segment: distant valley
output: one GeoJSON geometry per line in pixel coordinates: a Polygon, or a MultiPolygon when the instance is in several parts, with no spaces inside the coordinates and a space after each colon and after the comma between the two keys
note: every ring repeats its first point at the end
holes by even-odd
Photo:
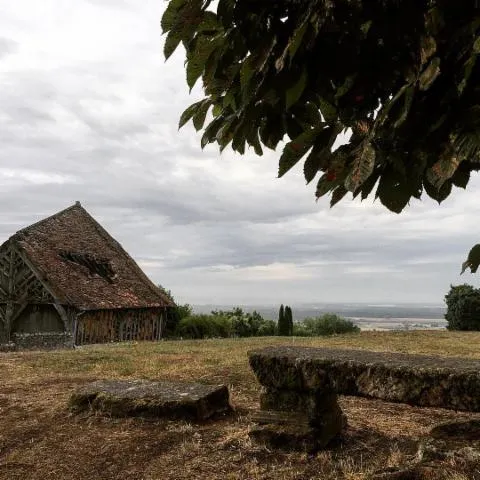
{"type": "MultiPolygon", "coordinates": [[[[313,304],[291,305],[294,316],[294,321],[300,321],[307,317],[319,316],[328,312],[335,313],[350,319],[364,330],[398,330],[421,329],[444,329],[447,323],[444,318],[445,307],[441,305],[403,304],[378,304],[321,303],[313,304]]],[[[259,305],[234,305],[240,307],[247,312],[257,311],[266,319],[277,319],[279,306],[259,305]]],[[[219,305],[194,305],[194,313],[209,313],[213,310],[230,310],[233,306],[219,305]]]]}

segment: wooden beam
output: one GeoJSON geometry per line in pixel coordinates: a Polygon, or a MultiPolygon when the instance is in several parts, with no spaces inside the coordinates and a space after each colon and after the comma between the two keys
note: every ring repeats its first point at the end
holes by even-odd
{"type": "Polygon", "coordinates": [[[70,330],[68,327],[69,327],[69,323],[68,316],[66,312],[66,311],[62,305],[55,303],[53,303],[53,305],[56,310],[59,314],[64,324],[65,331],[70,330]]]}
{"type": "Polygon", "coordinates": [[[24,304],[20,304],[20,307],[12,314],[11,321],[11,325],[12,323],[12,326],[15,321],[25,309],[28,305],[28,303],[22,303],[24,304]]]}
{"type": "Polygon", "coordinates": [[[58,297],[48,284],[40,273],[36,268],[29,260],[27,256],[20,250],[16,249],[16,252],[28,267],[34,274],[43,287],[54,299],[56,304],[60,304],[58,297]]]}

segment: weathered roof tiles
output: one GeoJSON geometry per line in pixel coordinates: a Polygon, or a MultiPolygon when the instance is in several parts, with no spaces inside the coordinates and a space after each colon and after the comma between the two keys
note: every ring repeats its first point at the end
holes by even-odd
{"type": "Polygon", "coordinates": [[[157,286],[153,284],[136,263],[121,246],[77,201],[74,205],[19,231],[6,242],[14,242],[15,246],[52,293],[59,303],[70,305],[83,310],[127,308],[165,307],[174,305],[157,286]]]}

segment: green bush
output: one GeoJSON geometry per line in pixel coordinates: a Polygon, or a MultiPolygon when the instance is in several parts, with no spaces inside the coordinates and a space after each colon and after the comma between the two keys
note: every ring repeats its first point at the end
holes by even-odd
{"type": "Polygon", "coordinates": [[[310,337],[315,335],[313,331],[308,328],[307,327],[304,322],[297,322],[293,324],[293,336],[302,337],[310,337]]]}
{"type": "Polygon", "coordinates": [[[445,317],[448,323],[447,330],[480,331],[480,289],[476,289],[472,286],[464,283],[463,285],[451,286],[449,293],[445,297],[445,301],[447,305],[447,310],[445,317]]]}
{"type": "Polygon", "coordinates": [[[218,316],[202,314],[197,315],[192,315],[182,319],[178,324],[177,335],[183,338],[195,339],[212,338],[227,338],[232,336],[232,324],[231,319],[223,316],[218,316]]]}
{"type": "Polygon", "coordinates": [[[232,324],[232,336],[237,337],[246,337],[259,336],[274,335],[275,331],[275,326],[274,322],[264,319],[259,313],[255,311],[252,313],[245,313],[241,308],[237,307],[229,311],[212,311],[212,316],[218,317],[217,316],[229,318],[232,324]]]}
{"type": "Polygon", "coordinates": [[[161,285],[158,285],[158,288],[176,305],[168,309],[166,314],[165,323],[163,334],[164,338],[171,338],[177,335],[178,328],[179,324],[182,319],[192,315],[193,311],[193,307],[189,304],[180,305],[176,303],[171,290],[165,288],[161,285]]]}
{"type": "Polygon", "coordinates": [[[313,318],[311,317],[305,318],[301,324],[303,327],[294,326],[294,334],[302,333],[297,336],[319,336],[349,333],[356,333],[360,331],[360,328],[351,321],[332,313],[327,313],[321,316],[313,318]]]}
{"type": "Polygon", "coordinates": [[[272,320],[263,320],[257,331],[257,336],[274,336],[276,333],[276,323],[272,320]]]}

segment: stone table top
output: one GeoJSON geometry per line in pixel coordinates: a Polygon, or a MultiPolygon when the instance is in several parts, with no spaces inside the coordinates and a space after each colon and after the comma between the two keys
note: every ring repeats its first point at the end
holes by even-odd
{"type": "Polygon", "coordinates": [[[429,356],[359,350],[281,346],[255,350],[248,353],[250,365],[260,383],[268,389],[307,391],[330,390],[340,394],[371,397],[423,406],[433,406],[461,410],[480,411],[480,360],[452,357],[429,356]]]}

